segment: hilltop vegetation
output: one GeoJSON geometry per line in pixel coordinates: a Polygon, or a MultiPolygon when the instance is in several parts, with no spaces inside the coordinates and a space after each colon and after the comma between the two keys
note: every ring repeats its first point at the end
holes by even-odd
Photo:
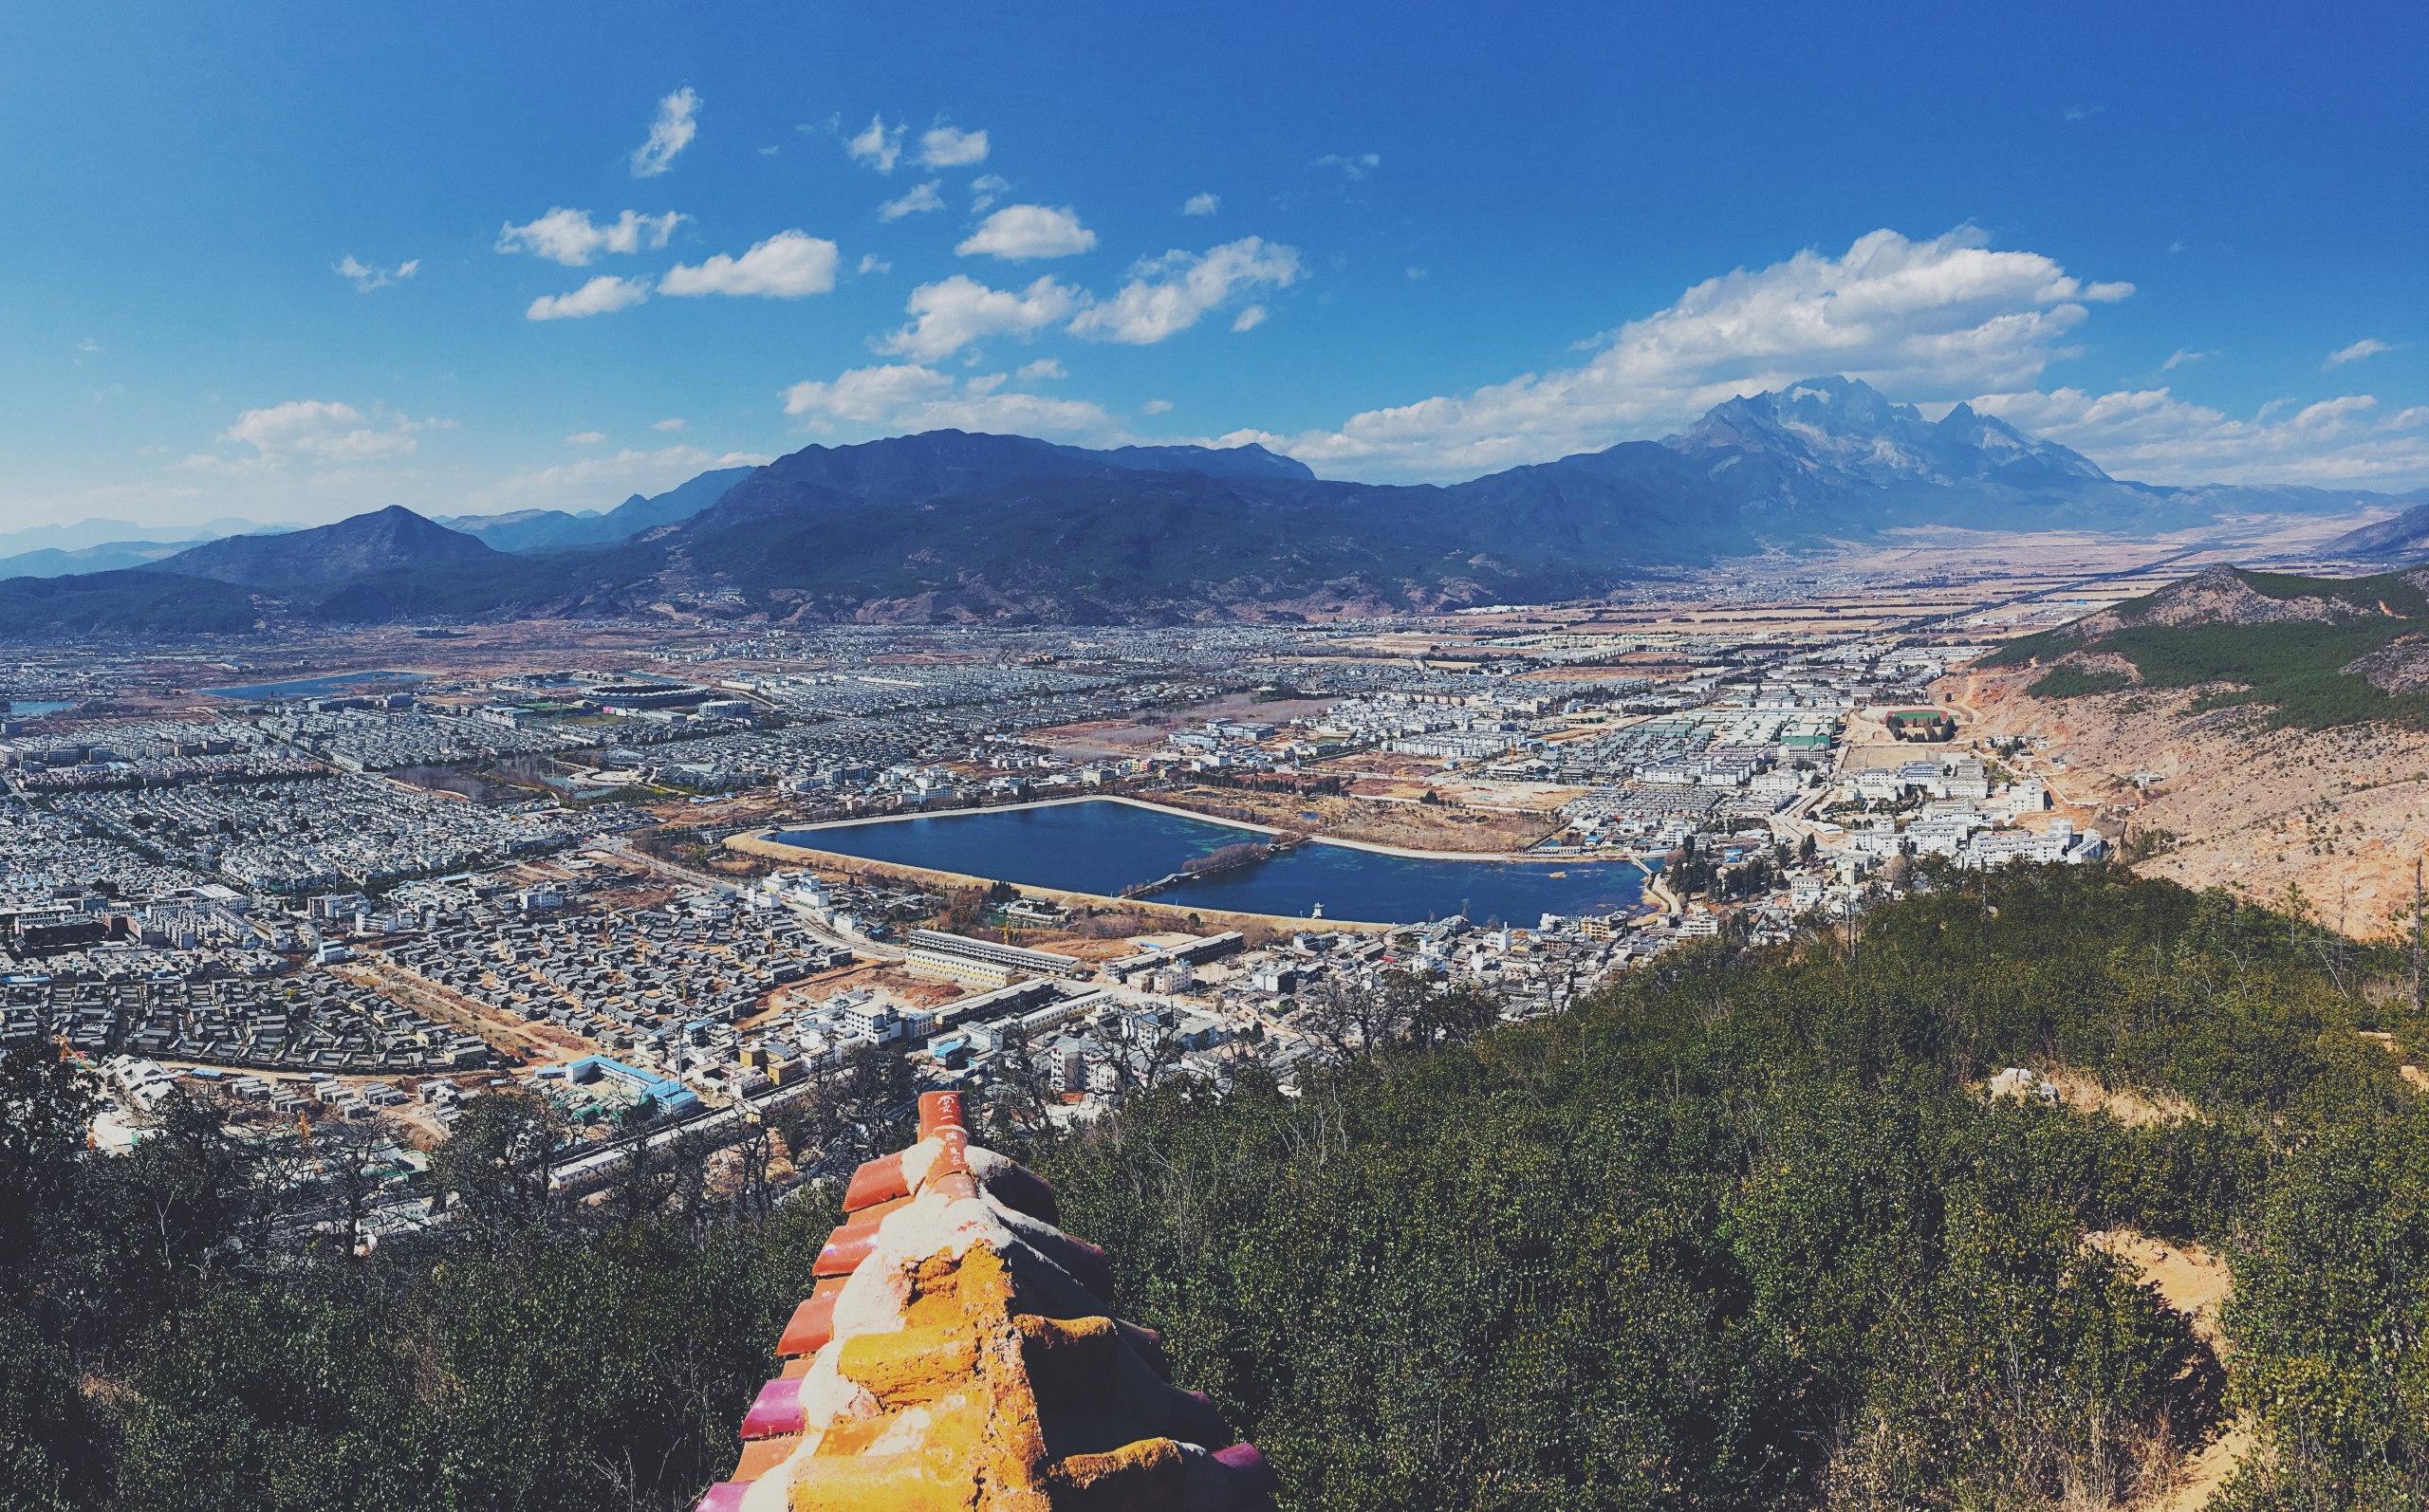
{"type": "MultiPolygon", "coordinates": [[[[1400,985],[1302,1085],[1168,1083],[1084,1134],[1048,1136],[1026,1097],[997,1104],[988,1137],[1050,1176],[1069,1228],[1111,1248],[1122,1315],[1162,1329],[1181,1372],[1278,1462],[1292,1509],[2099,1506],[2155,1490],[2180,1453],[2234,1414],[2261,1438],[2220,1507],[2417,1507],[2429,1488],[2429,1110],[2363,1028],[2386,1027],[2419,1052],[2426,1025],[2378,1006],[2397,964],[2289,917],[2114,871],[2056,867],[1958,880],[1875,913],[1855,958],[1831,935],[1756,954],[1719,940],[1545,1021],[1489,1029],[1400,985]],[[2234,1266],[2224,1360],[2086,1232],[2125,1228],[2222,1249],[2234,1266]],[[2073,1070],[2190,1115],[2141,1124],[1980,1093],[1985,1075],[2016,1063],[2073,1070]]],[[[166,1136],[118,1161],[74,1159],[71,1095],[45,1060],[8,1060],[0,1171],[0,1506],[677,1508],[733,1459],[732,1433],[832,1213],[712,1195],[677,1162],[590,1207],[558,1208],[531,1182],[533,1133],[510,1097],[484,1098],[440,1155],[438,1187],[462,1191],[465,1222],[358,1261],[343,1242],[280,1240],[208,1116],[178,1109],[166,1136]]],[[[871,1061],[793,1136],[900,1137],[869,1117],[894,1093],[871,1061]]]]}
{"type": "Polygon", "coordinates": [[[0,637],[22,644],[93,635],[183,636],[199,634],[236,634],[253,630],[261,617],[247,590],[226,583],[164,578],[147,569],[125,569],[49,579],[23,578],[0,580],[0,637]]]}
{"type": "Polygon", "coordinates": [[[1992,668],[2049,663],[2051,670],[2030,689],[2036,696],[2062,698],[2121,690],[2133,684],[2166,690],[2207,689],[2195,710],[2250,704],[2267,708],[2271,724],[2314,730],[2374,720],[2417,727],[2429,720],[2429,698],[2420,695],[2420,664],[2429,660],[2420,629],[2429,617],[2428,568],[2351,579],[2325,579],[2216,568],[2081,620],[2011,641],[1981,663],[1992,668]],[[2134,678],[2085,661],[2111,656],[2132,665],[2134,678]]]}

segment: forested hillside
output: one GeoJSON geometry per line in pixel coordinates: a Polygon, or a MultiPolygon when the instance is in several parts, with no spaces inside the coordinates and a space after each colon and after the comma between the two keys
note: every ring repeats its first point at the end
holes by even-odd
{"type": "MultiPolygon", "coordinates": [[[[1085,1134],[1048,1137],[1008,1098],[990,1136],[1053,1180],[1066,1228],[1111,1249],[1122,1315],[1161,1329],[1179,1372],[1275,1460],[1290,1509],[2105,1506],[2151,1498],[2184,1451],[2240,1418],[2259,1446],[2215,1506],[2419,1507],[2429,1488],[2429,1108],[2367,1028],[2424,1050],[2403,966],[2289,917],[2114,871],[2057,867],[1962,878],[1875,913],[1856,950],[1834,932],[1758,954],[1715,941],[1554,1018],[1474,1035],[1413,992],[1370,1005],[1382,1033],[1294,1087],[1167,1083],[1085,1134]],[[2120,1227],[2217,1247],[2234,1265],[2222,1353],[2084,1235],[2120,1227]],[[1982,1079],[2008,1064],[2078,1071],[2176,1115],[2137,1123],[1981,1093],[1982,1079]]],[[[358,1260],[342,1228],[307,1244],[278,1228],[255,1153],[191,1109],[130,1158],[82,1160],[74,1096],[54,1061],[21,1052],[7,1060],[0,1154],[0,1505],[145,1508],[678,1508],[733,1461],[732,1430],[833,1214],[814,1198],[769,1208],[750,1187],[713,1192],[684,1160],[635,1176],[600,1205],[554,1208],[531,1177],[549,1134],[516,1098],[483,1098],[436,1162],[434,1188],[457,1192],[463,1220],[358,1260]]],[[[898,1092],[884,1064],[864,1060],[788,1136],[895,1142],[868,1115],[898,1092]]]]}

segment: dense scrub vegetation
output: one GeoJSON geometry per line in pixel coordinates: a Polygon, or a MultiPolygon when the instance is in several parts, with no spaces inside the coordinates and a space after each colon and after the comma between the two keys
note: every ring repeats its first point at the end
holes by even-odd
{"type": "MultiPolygon", "coordinates": [[[[2395,962],[2288,916],[2110,871],[2057,867],[1956,879],[1877,913],[1860,939],[1666,959],[1562,1016],[1479,1032],[1473,1015],[1382,1014],[1287,1090],[1252,1072],[1228,1088],[1168,1081],[1079,1135],[1001,1134],[1057,1185],[1067,1227],[1109,1245],[1124,1315],[1161,1329],[1183,1373],[1277,1460],[1294,1509],[2121,1505],[2218,1422],[2239,1416],[2260,1438],[2220,1506],[2419,1507],[2429,1487],[2429,1110],[2366,1027],[2423,1049],[2395,962]],[[2123,1227],[2218,1247],[2234,1268],[2224,1360],[2086,1232],[2123,1227]],[[2008,1064],[2068,1068],[2191,1114],[2131,1128],[2105,1115],[1981,1096],[1981,1078],[2008,1064]]],[[[46,1060],[9,1060],[0,1166],[0,1505],[129,1507],[675,1507],[732,1461],[732,1430],[831,1215],[816,1198],[769,1209],[672,1174],[566,1212],[530,1185],[528,1129],[502,1107],[469,1118],[439,1163],[468,1219],[358,1260],[343,1243],[300,1248],[264,1231],[204,1115],[120,1161],[73,1159],[73,1096],[46,1060]]],[[[810,1134],[892,1136],[832,1111],[810,1134]]]]}

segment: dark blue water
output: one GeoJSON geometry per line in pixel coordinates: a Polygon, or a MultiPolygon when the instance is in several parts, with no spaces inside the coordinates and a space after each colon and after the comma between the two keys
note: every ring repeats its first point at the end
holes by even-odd
{"type": "MultiPolygon", "coordinates": [[[[1644,876],[1633,864],[1430,860],[1387,856],[1313,843],[1277,858],[1177,884],[1154,895],[1159,904],[1302,917],[1321,904],[1324,918],[1371,923],[1412,923],[1456,913],[1531,928],[1542,913],[1607,913],[1638,903],[1644,876]]],[[[935,869],[1058,890],[1107,894],[1175,873],[1188,860],[1260,836],[1254,831],[1107,802],[1091,802],[1033,808],[946,814],[776,834],[781,842],[866,859],[935,869]]]]}
{"type": "Polygon", "coordinates": [[[373,671],[330,675],[263,684],[202,689],[203,692],[241,701],[268,701],[347,695],[360,691],[362,687],[427,681],[431,674],[406,671],[373,671]]]}

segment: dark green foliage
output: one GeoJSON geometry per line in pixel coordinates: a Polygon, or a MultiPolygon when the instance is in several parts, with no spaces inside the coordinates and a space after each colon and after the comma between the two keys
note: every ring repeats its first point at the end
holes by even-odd
{"type": "MultiPolygon", "coordinates": [[[[2115,1226],[2234,1247],[2289,1177],[2282,1160],[2315,1127],[2411,1100],[2322,969],[2319,941],[2230,899],[2081,869],[2050,867],[1934,894],[1875,916],[1856,971],[1816,943],[1801,959],[1705,957],[1647,974],[1566,1016],[1495,1032],[1472,1048],[1344,1059],[1294,1097],[1252,1078],[1220,1097],[1189,1087],[1135,1099],[1092,1135],[1034,1151],[1076,1231],[1112,1238],[1122,1305],[1167,1335],[1190,1384],[1211,1392],[1281,1466],[1297,1507],[2025,1506],[2133,1494],[2139,1474],[2217,1419],[2222,1368],[2179,1317],[2081,1235],[2115,1226]],[[2070,1065],[2197,1109],[2197,1116],[2130,1128],[2105,1116],[1983,1099],[1969,1084],[2008,1063],[2070,1065]]],[[[2424,1172],[2397,1210],[2354,1192],[2356,1211],[2419,1210],[2424,1172]]],[[[2393,1263],[2360,1289],[2372,1299],[2401,1293],[2393,1263]]],[[[2369,1420],[2386,1436],[2404,1408],[2390,1392],[2369,1420]]],[[[2366,1351],[2365,1337],[2332,1326],[2341,1349],[2366,1351]]],[[[2423,1368],[2416,1334],[2401,1368],[2423,1368]]]]}
{"type": "Polygon", "coordinates": [[[2055,664],[2027,691],[2039,697],[2063,698],[2122,690],[2134,682],[2115,673],[2090,672],[2060,659],[2077,651],[2109,652],[2132,663],[2143,687],[2175,690],[2226,684],[2197,701],[2197,710],[2251,704],[2267,708],[2271,725],[2317,730],[2373,720],[2416,727],[2429,720],[2429,696],[2391,696],[2364,678],[2340,670],[2415,628],[2429,612],[2429,598],[2413,580],[2417,573],[2383,574],[2356,579],[2325,579],[2236,570],[2232,578],[2265,599],[2314,600],[2334,618],[2245,622],[2212,619],[2173,624],[2130,622],[2152,612],[2174,588],[2119,604],[2111,613],[2128,622],[2121,628],[2087,636],[2071,625],[2017,638],[1982,659],[1985,667],[2017,667],[2039,661],[2055,664]]]}
{"type": "Polygon", "coordinates": [[[19,578],[0,581],[0,636],[21,642],[102,635],[177,636],[198,634],[236,634],[252,630],[260,617],[245,588],[226,583],[170,578],[139,568],[54,578],[19,578]]]}

